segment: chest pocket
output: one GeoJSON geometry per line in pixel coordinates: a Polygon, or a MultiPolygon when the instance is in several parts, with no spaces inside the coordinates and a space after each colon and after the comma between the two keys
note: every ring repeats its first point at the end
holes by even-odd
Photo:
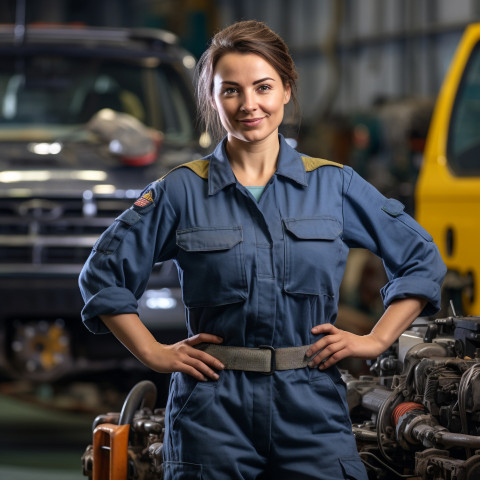
{"type": "Polygon", "coordinates": [[[224,305],[244,301],[247,297],[247,285],[243,246],[243,231],[241,226],[234,226],[230,227],[199,227],[176,231],[176,242],[179,249],[177,260],[180,270],[184,303],[188,307],[215,306],[224,305]]]}
{"type": "Polygon", "coordinates": [[[342,243],[340,237],[342,230],[340,222],[332,217],[321,216],[301,219],[283,219],[285,243],[285,266],[284,289],[287,293],[318,295],[325,294],[334,297],[338,289],[338,272],[344,261],[342,253],[342,243]]]}

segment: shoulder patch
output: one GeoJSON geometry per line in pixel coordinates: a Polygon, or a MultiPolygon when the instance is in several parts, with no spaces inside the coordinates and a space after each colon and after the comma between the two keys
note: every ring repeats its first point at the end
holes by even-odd
{"type": "Polygon", "coordinates": [[[145,193],[134,202],[134,206],[142,208],[144,208],[150,205],[154,202],[153,190],[149,190],[145,193]]]}
{"type": "Polygon", "coordinates": [[[339,168],[343,168],[343,165],[339,163],[326,160],[321,158],[317,158],[302,156],[303,164],[304,162],[305,170],[308,172],[313,171],[321,167],[326,166],[334,166],[339,168]]]}
{"type": "Polygon", "coordinates": [[[209,164],[209,160],[201,159],[199,160],[195,160],[178,166],[169,171],[169,172],[160,178],[159,180],[162,180],[172,172],[180,168],[188,168],[198,175],[200,177],[206,180],[208,179],[209,164]]]}

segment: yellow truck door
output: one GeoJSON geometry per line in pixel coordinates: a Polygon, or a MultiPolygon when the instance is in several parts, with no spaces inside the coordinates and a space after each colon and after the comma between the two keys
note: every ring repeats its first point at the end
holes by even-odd
{"type": "Polygon", "coordinates": [[[449,269],[445,284],[447,291],[461,290],[462,305],[455,305],[463,314],[480,315],[480,23],[469,26],[465,32],[455,54],[437,100],[428,135],[423,162],[416,188],[416,218],[433,236],[449,269]]]}

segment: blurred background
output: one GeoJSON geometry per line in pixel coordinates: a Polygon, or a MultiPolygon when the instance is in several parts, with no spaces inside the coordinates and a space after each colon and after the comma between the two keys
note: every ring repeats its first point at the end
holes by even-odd
{"type": "MultiPolygon", "coordinates": [[[[159,403],[165,402],[168,376],[148,373],[109,336],[93,336],[81,325],[76,276],[95,239],[120,211],[128,207],[145,185],[176,165],[208,153],[211,141],[196,125],[191,86],[192,67],[216,31],[239,19],[263,20],[286,40],[298,69],[301,121],[288,112],[282,131],[297,144],[300,152],[350,165],[386,195],[401,200],[410,214],[416,214],[415,191],[435,102],[457,46],[467,25],[480,20],[479,0],[137,0],[1,0],[0,9],[0,261],[0,479],[79,480],[83,477],[80,458],[91,437],[92,420],[100,413],[120,410],[126,393],[139,379],[150,378],[159,386],[159,403]],[[128,129],[135,131],[127,144],[122,144],[121,135],[128,129]]],[[[383,310],[379,290],[386,280],[379,260],[363,251],[351,252],[342,289],[338,325],[359,333],[368,331],[383,310]]],[[[183,311],[174,268],[159,264],[141,305],[145,319],[165,342],[183,338],[183,311]]],[[[357,374],[368,371],[368,366],[352,362],[344,366],[357,374]]]]}

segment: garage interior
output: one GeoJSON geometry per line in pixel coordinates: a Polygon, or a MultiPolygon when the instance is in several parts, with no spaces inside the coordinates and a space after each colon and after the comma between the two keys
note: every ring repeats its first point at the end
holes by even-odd
{"type": "MultiPolygon", "coordinates": [[[[0,7],[0,41],[0,56],[9,56],[38,27],[78,29],[96,27],[131,29],[161,29],[176,35],[186,63],[200,57],[214,32],[238,20],[253,19],[263,21],[280,35],[288,45],[298,71],[301,122],[288,113],[282,131],[306,154],[351,166],[385,195],[400,200],[409,214],[417,217],[417,184],[424,160],[425,145],[439,94],[456,50],[468,26],[480,21],[480,0],[261,0],[95,0],[3,0],[0,7]]],[[[77,282],[72,273],[58,277],[47,292],[42,276],[28,279],[19,269],[15,277],[8,276],[21,254],[20,225],[13,238],[7,230],[7,214],[0,204],[0,334],[4,359],[0,361],[0,478],[7,480],[80,480],[86,477],[82,471],[82,456],[92,440],[92,424],[97,415],[120,411],[130,389],[140,380],[150,380],[158,386],[158,406],[165,406],[170,376],[149,372],[134,359],[118,354],[118,345],[107,346],[103,337],[91,335],[82,327],[78,302],[62,292],[77,282]],[[22,294],[26,280],[45,305],[32,307],[22,294]],[[83,364],[90,349],[100,354],[88,367],[83,364]],[[78,354],[78,368],[73,369],[70,349],[78,354]],[[55,311],[56,304],[59,315],[52,317],[39,311],[55,311]]],[[[368,333],[384,309],[379,292],[386,280],[380,260],[366,251],[351,251],[342,286],[337,326],[356,333],[368,333]]],[[[163,265],[158,271],[163,285],[151,288],[142,301],[153,315],[145,320],[154,322],[167,311],[165,340],[174,342],[181,338],[183,310],[175,270],[163,265]]],[[[463,275],[452,273],[444,293],[444,306],[436,318],[480,314],[473,291],[475,268],[473,264],[463,275]]],[[[14,181],[5,167],[11,133],[5,119],[14,114],[4,99],[0,124],[0,167],[0,199],[13,198],[14,181]]],[[[379,365],[354,360],[343,361],[340,367],[366,382],[379,365]]],[[[472,350],[463,350],[464,358],[478,357],[477,318],[472,350]]],[[[471,209],[467,212],[472,224],[478,224],[478,200],[471,199],[471,209]]],[[[2,77],[8,73],[3,60],[0,64],[0,93],[9,88],[2,77]]],[[[169,154],[167,166],[174,166],[184,146],[169,154]]],[[[34,216],[40,204],[27,203],[23,207],[34,216]]],[[[89,218],[89,199],[82,197],[84,218],[89,218]]],[[[140,187],[133,187],[126,200],[133,203],[140,187]]],[[[172,88],[172,99],[176,83],[165,76],[164,88],[172,88]]],[[[67,231],[69,249],[75,247],[75,235],[67,231]]],[[[380,478],[400,478],[387,469],[380,478]]],[[[104,71],[114,78],[115,66],[106,66],[104,71]]],[[[208,151],[209,143],[199,144],[198,153],[208,151]]],[[[84,244],[77,265],[91,245],[84,244]]],[[[39,84],[52,78],[45,75],[37,78],[39,84]]],[[[438,324],[438,331],[450,332],[446,326],[438,324]]],[[[48,179],[56,168],[45,169],[48,179]]],[[[70,262],[59,255],[57,264],[70,262]]],[[[444,238],[433,235],[436,242],[442,242],[442,251],[444,238]]],[[[178,120],[193,114],[185,110],[178,120]]],[[[13,159],[9,164],[10,173],[15,171],[13,159]]],[[[480,424],[480,408],[474,420],[480,424]]],[[[107,89],[112,85],[105,81],[102,88],[107,89]]],[[[89,237],[100,234],[97,228],[89,237]]],[[[76,68],[73,62],[64,68],[76,68]]],[[[479,176],[479,167],[471,176],[479,176]]],[[[128,202],[116,207],[128,208],[128,202]]]]}

